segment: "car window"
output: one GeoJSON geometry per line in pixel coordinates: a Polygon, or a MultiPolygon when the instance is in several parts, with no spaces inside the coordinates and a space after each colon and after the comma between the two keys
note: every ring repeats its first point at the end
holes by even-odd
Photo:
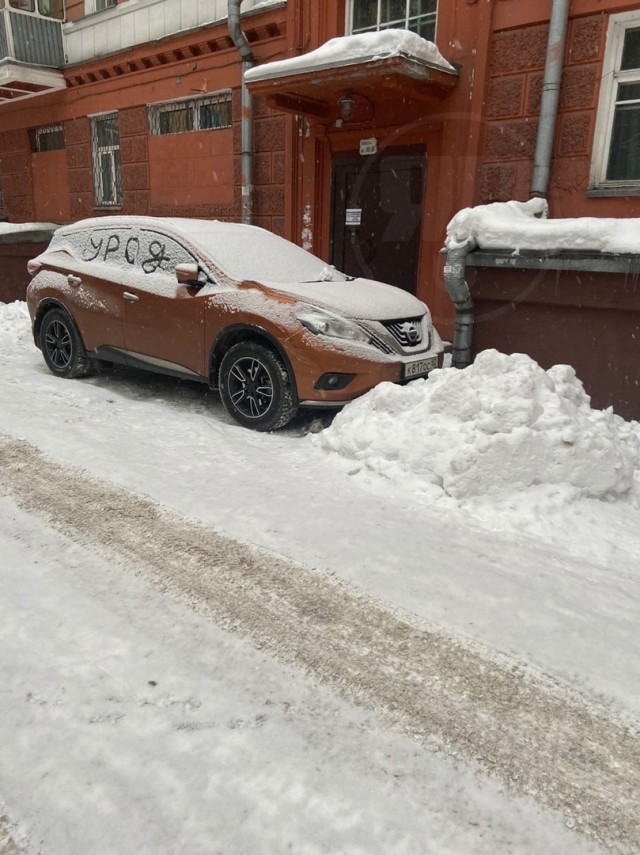
{"type": "Polygon", "coordinates": [[[97,229],[85,234],[82,247],[82,260],[102,263],[148,274],[163,274],[174,277],[176,264],[196,262],[194,256],[174,239],[159,232],[142,229],[97,229]]]}

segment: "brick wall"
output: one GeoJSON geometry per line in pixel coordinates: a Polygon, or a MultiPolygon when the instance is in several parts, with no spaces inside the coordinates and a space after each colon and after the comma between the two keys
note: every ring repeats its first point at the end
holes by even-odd
{"type": "Polygon", "coordinates": [[[22,129],[0,133],[0,172],[4,202],[4,213],[12,222],[26,222],[34,220],[33,188],[30,167],[30,160],[31,154],[29,137],[27,129],[22,129]]]}
{"type": "MultiPolygon", "coordinates": [[[[494,33],[491,47],[490,70],[487,93],[482,161],[478,178],[479,201],[483,203],[528,198],[534,156],[548,32],[548,24],[542,24],[494,33]]],[[[549,196],[569,194],[587,189],[606,24],[605,15],[592,15],[571,20],[568,28],[558,120],[552,163],[549,196]]]]}

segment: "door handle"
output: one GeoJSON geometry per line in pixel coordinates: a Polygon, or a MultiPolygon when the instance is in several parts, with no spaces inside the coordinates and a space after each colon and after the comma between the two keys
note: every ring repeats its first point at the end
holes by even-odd
{"type": "Polygon", "coordinates": [[[79,286],[82,282],[81,278],[76,276],[72,274],[69,274],[67,278],[68,284],[74,286],[79,286]]]}
{"type": "Polygon", "coordinates": [[[123,295],[125,299],[131,302],[136,302],[140,299],[139,298],[138,296],[132,293],[128,292],[125,291],[123,295]]]}

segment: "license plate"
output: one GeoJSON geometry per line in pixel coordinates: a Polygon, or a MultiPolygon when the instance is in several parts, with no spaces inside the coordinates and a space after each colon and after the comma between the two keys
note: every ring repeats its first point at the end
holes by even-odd
{"type": "Polygon", "coordinates": [[[427,375],[429,372],[437,367],[438,361],[437,357],[431,357],[431,358],[413,361],[404,365],[403,379],[413,378],[427,375]]]}

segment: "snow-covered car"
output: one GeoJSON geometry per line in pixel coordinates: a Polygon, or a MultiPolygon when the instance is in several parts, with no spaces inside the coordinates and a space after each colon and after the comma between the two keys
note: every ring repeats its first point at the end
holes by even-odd
{"type": "Polygon", "coordinates": [[[28,263],[31,280],[26,294],[35,340],[51,372],[62,377],[80,377],[106,363],[115,363],[202,381],[219,390],[226,409],[241,424],[259,430],[275,429],[289,422],[300,407],[340,406],[370,390],[381,381],[402,382],[424,376],[441,364],[443,347],[425,305],[409,293],[380,282],[346,276],[303,249],[261,228],[224,222],[170,218],[112,216],[87,220],[58,229],[46,251],[28,263]]]}

